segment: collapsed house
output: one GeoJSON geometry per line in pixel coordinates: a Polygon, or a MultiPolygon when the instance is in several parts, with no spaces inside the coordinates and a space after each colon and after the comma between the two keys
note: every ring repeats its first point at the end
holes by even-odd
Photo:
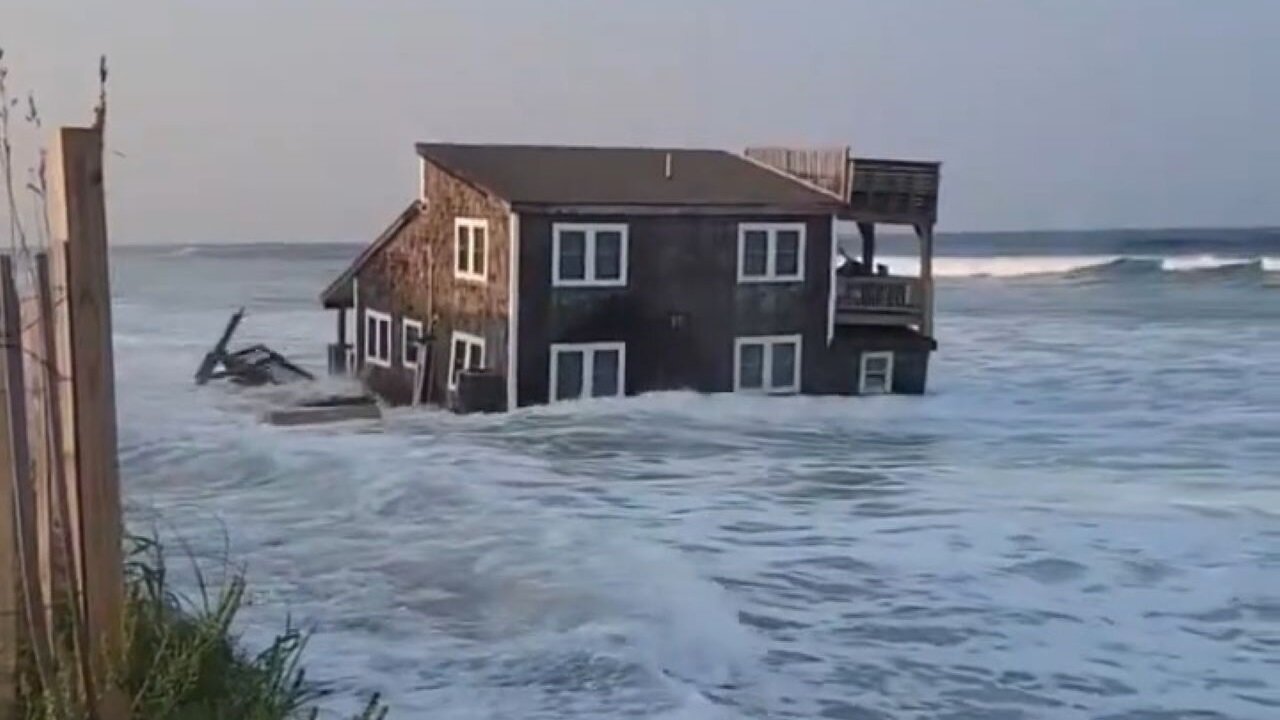
{"type": "Polygon", "coordinates": [[[816,151],[761,148],[740,155],[717,150],[437,144],[419,144],[419,194],[321,295],[323,306],[337,311],[338,340],[328,348],[331,372],[354,374],[383,399],[396,404],[434,403],[461,410],[501,410],[584,397],[611,397],[674,389],[775,394],[867,394],[924,392],[929,354],[934,350],[932,257],[939,182],[939,163],[851,158],[847,150],[816,151]],[[876,262],[876,228],[880,223],[910,226],[919,238],[921,275],[896,277],[876,262]],[[860,255],[843,259],[837,229],[845,221],[855,223],[862,239],[860,255]]]}

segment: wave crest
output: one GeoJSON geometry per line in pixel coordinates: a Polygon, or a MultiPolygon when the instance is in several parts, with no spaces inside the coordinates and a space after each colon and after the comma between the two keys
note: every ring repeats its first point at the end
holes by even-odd
{"type": "MultiPolygon", "coordinates": [[[[1253,272],[1280,273],[1280,257],[1238,257],[1201,254],[1166,256],[1088,255],[1065,256],[1047,255],[968,257],[944,256],[934,258],[934,277],[969,278],[1007,278],[1045,276],[1079,277],[1101,274],[1167,273],[1220,273],[1253,272]]],[[[894,256],[879,259],[896,275],[919,275],[918,258],[894,256]]]]}

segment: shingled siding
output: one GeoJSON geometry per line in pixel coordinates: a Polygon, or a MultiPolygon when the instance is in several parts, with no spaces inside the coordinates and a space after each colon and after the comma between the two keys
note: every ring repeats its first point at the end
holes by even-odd
{"type": "Polygon", "coordinates": [[[831,250],[831,216],[697,215],[574,216],[521,213],[518,401],[521,406],[548,401],[551,343],[626,342],[626,393],[631,394],[674,389],[719,392],[733,390],[734,340],[740,336],[802,334],[802,392],[828,392],[819,380],[825,373],[831,250]],[[613,288],[552,288],[552,239],[554,222],[628,224],[628,286],[613,288]],[[738,227],[741,222],[806,222],[805,282],[739,284],[737,280],[738,227]]]}
{"type": "Polygon", "coordinates": [[[932,344],[928,339],[911,332],[888,334],[881,327],[837,326],[830,347],[826,349],[817,375],[811,379],[821,394],[855,395],[859,393],[858,382],[862,354],[870,352],[892,351],[894,355],[893,392],[901,394],[922,394],[926,389],[927,370],[932,344]]]}
{"type": "MultiPolygon", "coordinates": [[[[362,314],[368,308],[393,315],[391,369],[362,362],[360,372],[371,389],[391,403],[411,403],[414,369],[403,367],[402,322],[405,318],[421,321],[434,338],[431,352],[428,396],[433,403],[449,404],[447,382],[451,335],[456,330],[486,338],[485,367],[505,374],[507,361],[507,316],[509,304],[509,211],[503,202],[425,162],[426,209],[400,231],[357,275],[358,305],[362,314]],[[488,220],[487,282],[483,283],[455,277],[455,219],[461,217],[488,220]]],[[[356,342],[363,360],[365,323],[363,317],[356,324],[356,342]]]]}

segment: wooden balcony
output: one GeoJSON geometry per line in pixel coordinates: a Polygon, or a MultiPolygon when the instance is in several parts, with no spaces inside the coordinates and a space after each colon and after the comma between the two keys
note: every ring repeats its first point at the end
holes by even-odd
{"type": "Polygon", "coordinates": [[[922,325],[925,314],[923,284],[917,277],[869,276],[837,276],[836,323],[852,325],[882,325],[901,326],[922,325]]]}
{"type": "Polygon", "coordinates": [[[850,219],[862,222],[874,222],[894,224],[931,224],[936,222],[940,173],[940,163],[861,158],[855,158],[850,161],[851,185],[849,197],[850,219]]]}

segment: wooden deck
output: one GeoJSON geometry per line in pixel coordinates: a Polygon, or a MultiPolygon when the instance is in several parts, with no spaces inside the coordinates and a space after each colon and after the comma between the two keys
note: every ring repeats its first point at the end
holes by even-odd
{"type": "Polygon", "coordinates": [[[920,279],[877,276],[844,277],[840,279],[835,322],[850,325],[912,326],[925,336],[933,336],[933,283],[932,268],[934,227],[938,219],[938,200],[940,188],[940,163],[851,156],[848,148],[817,148],[756,147],[746,149],[745,156],[847,200],[848,206],[839,219],[856,222],[863,241],[860,261],[865,268],[875,268],[876,225],[912,226],[919,239],[921,275],[920,279]]]}

